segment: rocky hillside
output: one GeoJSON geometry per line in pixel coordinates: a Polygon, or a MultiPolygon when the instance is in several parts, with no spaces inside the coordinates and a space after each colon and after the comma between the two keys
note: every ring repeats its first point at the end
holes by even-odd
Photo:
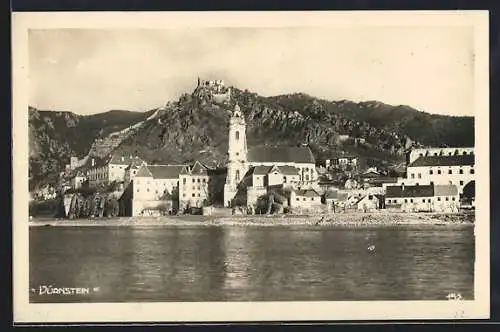
{"type": "Polygon", "coordinates": [[[271,97],[263,97],[256,94],[231,87],[232,95],[231,101],[219,103],[198,88],[193,93],[182,96],[178,102],[170,104],[158,117],[157,121],[149,123],[122,143],[117,150],[140,154],[141,157],[160,162],[184,162],[199,159],[210,164],[223,165],[226,158],[229,112],[237,101],[248,122],[247,135],[248,145],[296,145],[305,143],[309,144],[319,161],[329,156],[332,152],[342,150],[365,158],[386,159],[396,163],[403,160],[404,152],[412,146],[472,146],[474,142],[474,119],[470,117],[452,117],[433,115],[415,110],[407,106],[392,106],[377,102],[354,103],[347,101],[332,102],[318,99],[304,94],[294,94],[271,97]]]}
{"type": "Polygon", "coordinates": [[[34,177],[46,176],[52,174],[67,162],[70,154],[75,153],[81,158],[89,152],[102,155],[115,151],[135,154],[152,162],[179,163],[189,162],[197,159],[213,166],[225,164],[226,158],[229,114],[237,101],[248,122],[247,135],[248,145],[289,145],[308,144],[319,161],[339,150],[358,155],[363,159],[381,159],[396,163],[403,161],[405,151],[412,146],[474,146],[474,117],[451,117],[427,114],[407,106],[392,106],[377,102],[326,101],[303,94],[294,94],[266,97],[232,87],[230,100],[223,95],[213,95],[208,87],[198,86],[192,93],[181,96],[178,101],[169,103],[163,108],[144,113],[115,111],[84,117],[69,113],[42,112],[30,108],[30,168],[34,177]]]}
{"type": "Polygon", "coordinates": [[[29,112],[29,152],[30,164],[30,187],[47,182],[54,182],[59,172],[63,170],[65,164],[69,163],[69,159],[72,155],[81,158],[88,154],[94,142],[99,139],[106,140],[109,135],[135,124],[147,118],[152,112],[143,113],[115,110],[90,116],[80,116],[70,112],[63,112],[43,111],[30,107],[29,112]]]}

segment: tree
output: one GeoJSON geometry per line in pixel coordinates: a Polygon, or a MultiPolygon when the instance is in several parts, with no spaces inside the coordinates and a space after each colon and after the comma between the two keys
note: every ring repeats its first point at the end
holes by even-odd
{"type": "Polygon", "coordinates": [[[108,217],[114,217],[118,216],[119,210],[119,205],[118,201],[114,198],[111,198],[106,201],[105,209],[107,218],[108,217]]]}

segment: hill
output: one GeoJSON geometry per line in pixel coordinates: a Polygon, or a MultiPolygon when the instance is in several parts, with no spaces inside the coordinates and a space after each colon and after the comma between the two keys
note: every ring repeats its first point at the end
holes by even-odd
{"type": "Polygon", "coordinates": [[[135,154],[152,162],[181,163],[199,160],[213,166],[224,166],[226,161],[229,112],[238,103],[247,120],[247,138],[249,146],[262,145],[291,145],[308,144],[319,162],[340,150],[357,155],[364,161],[368,159],[383,160],[396,164],[404,160],[404,153],[413,146],[474,146],[474,117],[453,117],[429,114],[403,105],[393,106],[374,101],[356,103],[348,101],[328,101],[300,93],[267,97],[233,87],[207,86],[198,86],[193,92],[180,97],[178,101],[169,103],[164,107],[144,113],[113,111],[85,117],[66,112],[46,112],[30,109],[30,167],[34,182],[41,178],[59,171],[73,153],[82,156],[87,153],[100,156],[113,152],[135,154]]]}
{"type": "Polygon", "coordinates": [[[70,156],[83,157],[88,154],[95,140],[106,137],[112,133],[128,127],[148,117],[153,112],[135,112],[115,110],[93,115],[83,116],[77,115],[71,112],[63,112],[43,111],[29,106],[29,151],[30,187],[47,182],[54,182],[60,172],[69,161],[70,156]]]}

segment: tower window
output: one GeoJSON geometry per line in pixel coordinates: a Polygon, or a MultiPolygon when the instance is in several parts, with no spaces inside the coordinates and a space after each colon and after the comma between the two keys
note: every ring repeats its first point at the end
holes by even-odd
{"type": "Polygon", "coordinates": [[[239,131],[237,131],[236,130],[235,135],[236,140],[239,140],[240,134],[239,136],[239,131]]]}
{"type": "Polygon", "coordinates": [[[240,177],[240,173],[239,170],[236,170],[235,179],[237,181],[239,181],[240,177]]]}

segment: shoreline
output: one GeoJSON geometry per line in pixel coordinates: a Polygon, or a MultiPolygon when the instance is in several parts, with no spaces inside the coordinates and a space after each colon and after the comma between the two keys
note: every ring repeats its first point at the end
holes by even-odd
{"type": "Polygon", "coordinates": [[[211,227],[232,226],[247,227],[258,226],[262,227],[291,226],[338,227],[372,227],[405,226],[474,226],[475,213],[388,213],[378,213],[344,213],[321,215],[279,215],[275,216],[255,215],[217,216],[172,216],[150,217],[127,217],[84,219],[66,219],[42,218],[29,221],[29,227],[55,226],[60,227],[106,227],[115,226],[126,227],[149,226],[161,227],[180,226],[211,227]]]}

